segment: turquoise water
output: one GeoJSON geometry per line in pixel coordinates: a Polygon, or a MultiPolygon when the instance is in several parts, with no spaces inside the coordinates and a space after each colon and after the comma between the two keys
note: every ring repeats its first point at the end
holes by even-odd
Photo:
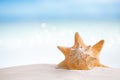
{"type": "Polygon", "coordinates": [[[74,42],[74,34],[75,32],[79,32],[85,43],[89,45],[93,45],[99,41],[99,40],[104,39],[105,41],[105,43],[103,49],[102,48],[100,59],[101,57],[101,62],[107,65],[114,67],[120,67],[120,57],[119,59],[120,53],[120,48],[119,50],[120,44],[120,37],[119,39],[120,33],[120,22],[118,21],[42,21],[38,22],[21,22],[5,23],[1,23],[0,26],[0,67],[7,67],[20,65],[33,64],[45,63],[56,64],[58,63],[64,59],[64,57],[60,51],[55,47],[58,45],[71,47],[69,46],[72,46],[74,42]]]}

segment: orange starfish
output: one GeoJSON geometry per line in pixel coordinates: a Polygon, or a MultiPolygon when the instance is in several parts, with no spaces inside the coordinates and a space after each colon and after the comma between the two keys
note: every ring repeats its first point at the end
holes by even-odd
{"type": "Polygon", "coordinates": [[[80,70],[85,70],[92,69],[94,67],[108,67],[103,65],[102,65],[99,60],[99,55],[104,43],[104,40],[99,41],[99,42],[92,46],[88,45],[90,46],[85,45],[83,41],[79,35],[77,31],[75,34],[75,41],[73,46],[71,47],[67,47],[57,46],[58,49],[63,53],[65,57],[64,61],[62,61],[62,62],[58,64],[58,68],[70,69],[71,71],[71,69],[80,70]]]}

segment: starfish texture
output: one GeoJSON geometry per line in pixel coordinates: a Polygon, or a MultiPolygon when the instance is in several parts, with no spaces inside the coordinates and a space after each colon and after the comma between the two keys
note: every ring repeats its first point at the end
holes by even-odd
{"type": "Polygon", "coordinates": [[[57,46],[58,49],[64,54],[65,58],[62,62],[58,64],[58,68],[68,69],[73,70],[71,69],[80,70],[87,70],[91,69],[95,67],[108,67],[103,65],[102,65],[99,60],[99,55],[104,43],[104,40],[99,41],[99,42],[92,46],[88,45],[85,45],[83,41],[77,31],[75,34],[75,41],[73,46],[71,47],[67,47],[57,46]]]}

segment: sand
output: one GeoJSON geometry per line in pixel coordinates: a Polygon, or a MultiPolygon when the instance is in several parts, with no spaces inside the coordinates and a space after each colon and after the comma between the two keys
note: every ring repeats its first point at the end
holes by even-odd
{"type": "Polygon", "coordinates": [[[0,80],[120,80],[120,69],[114,68],[95,68],[91,70],[70,70],[60,69],[56,69],[56,65],[54,64],[33,64],[33,65],[17,66],[18,67],[2,68],[0,70],[0,80]]]}

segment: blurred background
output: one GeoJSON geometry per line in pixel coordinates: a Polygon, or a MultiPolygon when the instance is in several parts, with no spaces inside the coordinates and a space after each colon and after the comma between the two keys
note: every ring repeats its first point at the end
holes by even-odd
{"type": "Polygon", "coordinates": [[[74,43],[74,34],[75,32],[79,32],[85,43],[89,45],[93,45],[102,39],[104,39],[105,43],[100,55],[101,63],[105,64],[111,67],[120,68],[120,1],[118,0],[0,0],[0,68],[10,67],[15,66],[33,64],[57,64],[63,60],[64,58],[63,54],[57,49],[57,45],[72,47],[74,43]]]}

